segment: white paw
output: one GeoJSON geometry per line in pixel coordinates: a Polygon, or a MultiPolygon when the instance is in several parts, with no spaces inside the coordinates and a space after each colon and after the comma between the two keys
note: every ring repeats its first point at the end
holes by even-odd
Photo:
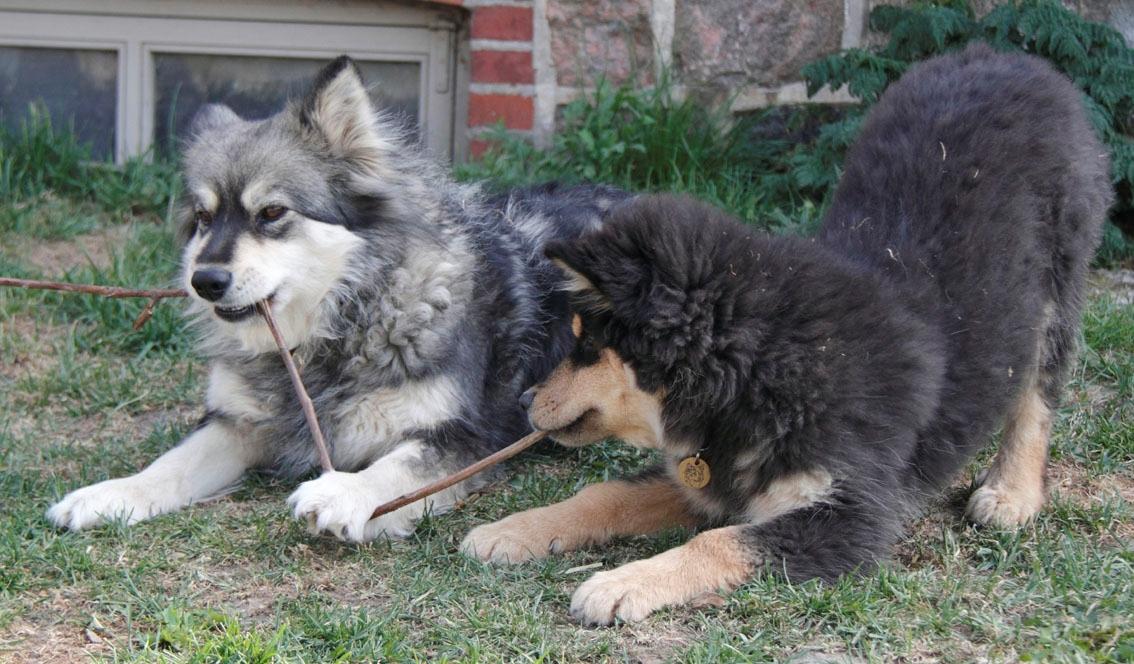
{"type": "Polygon", "coordinates": [[[48,510],[46,515],[49,520],[58,527],[78,530],[113,521],[120,520],[127,524],[132,524],[171,510],[179,506],[171,503],[165,490],[148,484],[133,477],[127,477],[103,481],[71,492],[48,510]]]}
{"type": "MultiPolygon", "coordinates": [[[[343,541],[358,542],[370,541],[382,536],[394,538],[404,538],[412,534],[415,527],[414,509],[412,505],[376,519],[370,518],[375,508],[387,500],[398,496],[386,496],[373,485],[373,481],[360,474],[334,471],[324,474],[316,479],[304,482],[287,500],[296,518],[307,522],[309,532],[313,534],[328,533],[343,541]]],[[[415,512],[420,515],[420,508],[415,512]]]]}
{"type": "Polygon", "coordinates": [[[524,514],[520,512],[497,522],[479,526],[470,531],[461,543],[460,549],[464,554],[482,561],[497,564],[513,564],[546,557],[551,553],[557,553],[559,540],[546,529],[541,528],[524,514]]]}
{"type": "Polygon", "coordinates": [[[576,590],[572,597],[570,613],[574,619],[585,625],[610,625],[617,619],[627,622],[636,622],[644,619],[651,613],[673,602],[666,601],[664,582],[659,584],[657,579],[648,571],[648,561],[637,561],[612,570],[596,573],[576,590]]]}
{"type": "Polygon", "coordinates": [[[991,483],[979,487],[971,494],[966,510],[967,516],[976,523],[999,528],[1012,529],[1026,524],[1038,515],[1044,503],[1043,491],[1010,491],[997,483],[991,483]]]}

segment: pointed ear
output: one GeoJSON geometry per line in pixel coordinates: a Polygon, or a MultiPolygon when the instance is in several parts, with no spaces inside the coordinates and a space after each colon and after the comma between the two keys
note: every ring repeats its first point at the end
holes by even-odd
{"type": "Polygon", "coordinates": [[[545,256],[564,273],[565,278],[560,289],[578,296],[585,306],[600,311],[607,311],[612,309],[612,304],[608,297],[599,289],[585,264],[583,257],[575,248],[565,242],[549,242],[544,249],[545,256]]]}
{"type": "Polygon", "coordinates": [[[363,167],[371,166],[381,153],[391,146],[381,138],[378,130],[376,114],[357,68],[352,59],[344,55],[327,65],[317,76],[313,85],[299,109],[299,118],[302,125],[318,133],[326,142],[334,154],[363,167]]]}
{"type": "Polygon", "coordinates": [[[194,137],[218,128],[241,121],[240,117],[226,105],[218,103],[212,103],[201,107],[196,113],[191,121],[189,135],[194,137]]]}

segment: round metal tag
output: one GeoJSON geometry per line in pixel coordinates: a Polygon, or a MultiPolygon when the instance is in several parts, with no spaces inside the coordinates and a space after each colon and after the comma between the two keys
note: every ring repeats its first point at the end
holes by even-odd
{"type": "Polygon", "coordinates": [[[698,456],[684,458],[678,465],[678,477],[680,482],[685,486],[695,489],[701,489],[708,485],[710,481],[710,469],[708,464],[698,456]]]}

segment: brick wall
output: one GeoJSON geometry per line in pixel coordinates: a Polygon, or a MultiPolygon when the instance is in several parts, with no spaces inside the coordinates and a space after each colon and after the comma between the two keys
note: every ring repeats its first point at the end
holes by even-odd
{"type": "Polygon", "coordinates": [[[487,145],[482,136],[486,129],[500,122],[515,133],[531,136],[534,124],[535,77],[533,59],[534,13],[531,0],[503,0],[496,2],[489,0],[465,0],[464,5],[471,11],[469,33],[470,43],[468,121],[470,155],[474,158],[482,154],[487,145]]]}

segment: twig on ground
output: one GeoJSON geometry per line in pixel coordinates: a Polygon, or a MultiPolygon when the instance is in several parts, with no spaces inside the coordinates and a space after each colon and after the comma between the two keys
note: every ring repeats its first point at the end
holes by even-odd
{"type": "Polygon", "coordinates": [[[445,477],[422,488],[381,505],[371,514],[371,520],[434,494],[468,478],[492,466],[502,462],[514,456],[543,439],[547,435],[547,431],[535,431],[508,446],[481,460],[455,473],[445,477]]]}
{"type": "Polygon", "coordinates": [[[277,326],[268,301],[264,300],[255,305],[264,319],[277,345],[302,408],[318,454],[323,473],[335,471],[319,425],[313,404],[302,382],[301,378],[290,351],[277,326]]]}
{"type": "Polygon", "coordinates": [[[150,299],[134,321],[131,328],[135,331],[139,331],[151,318],[156,304],[161,300],[158,296],[150,299]]]}

